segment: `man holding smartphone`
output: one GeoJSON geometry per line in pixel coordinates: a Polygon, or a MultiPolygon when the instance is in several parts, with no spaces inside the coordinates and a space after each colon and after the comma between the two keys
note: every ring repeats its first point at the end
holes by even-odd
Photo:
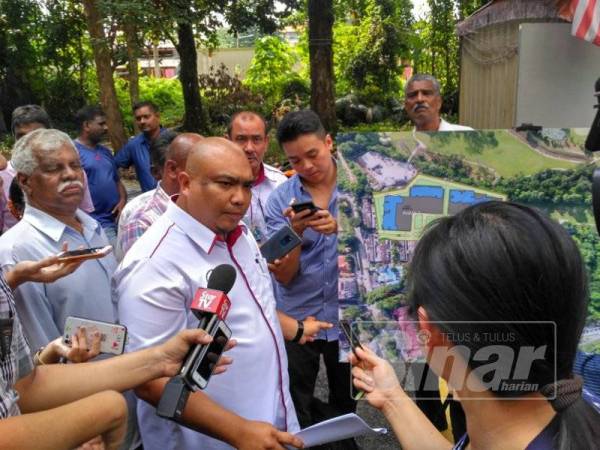
{"type": "Polygon", "coordinates": [[[337,256],[337,169],[331,153],[333,145],[332,138],[324,129],[317,115],[308,109],[289,113],[282,119],[277,131],[277,137],[296,174],[276,189],[267,201],[266,218],[269,235],[274,234],[282,225],[289,224],[303,241],[302,245],[269,266],[276,280],[275,286],[278,309],[298,321],[298,332],[294,341],[286,343],[289,361],[290,389],[301,427],[309,426],[327,414],[315,408],[314,390],[322,354],[327,368],[329,387],[329,411],[336,415],[353,412],[357,405],[351,397],[350,372],[349,363],[339,363],[338,329],[337,256]],[[314,341],[301,345],[302,321],[308,316],[337,325],[329,329],[321,330],[314,341]],[[308,202],[314,203],[297,212],[291,205],[308,202]]]}

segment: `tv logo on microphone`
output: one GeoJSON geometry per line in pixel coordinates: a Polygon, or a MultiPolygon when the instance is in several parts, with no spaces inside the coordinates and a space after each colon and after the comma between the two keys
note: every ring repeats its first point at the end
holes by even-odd
{"type": "Polygon", "coordinates": [[[217,315],[220,320],[225,320],[225,319],[230,308],[230,301],[225,293],[219,290],[208,289],[204,288],[198,288],[191,305],[191,309],[198,318],[205,314],[209,314],[217,315]]]}
{"type": "Polygon", "coordinates": [[[212,294],[206,290],[202,292],[202,293],[198,300],[198,308],[203,309],[208,309],[212,306],[210,305],[219,297],[216,295],[212,294]]]}

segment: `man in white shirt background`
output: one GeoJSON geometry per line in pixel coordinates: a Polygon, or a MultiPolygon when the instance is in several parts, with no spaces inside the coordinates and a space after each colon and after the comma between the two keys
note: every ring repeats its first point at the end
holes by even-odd
{"type": "Polygon", "coordinates": [[[259,244],[263,243],[266,239],[266,225],[264,217],[265,208],[268,197],[275,188],[287,180],[286,176],[276,168],[264,163],[264,157],[269,145],[268,128],[265,119],[258,113],[251,111],[242,111],[233,115],[227,129],[227,137],[244,151],[250,165],[255,178],[252,188],[252,197],[250,205],[243,220],[250,229],[259,244]]]}
{"type": "Polygon", "coordinates": [[[433,76],[426,74],[416,74],[410,78],[405,87],[405,109],[410,119],[415,126],[416,131],[469,131],[474,129],[466,126],[451,124],[441,118],[440,113],[442,104],[442,100],[439,81],[433,76]]]}

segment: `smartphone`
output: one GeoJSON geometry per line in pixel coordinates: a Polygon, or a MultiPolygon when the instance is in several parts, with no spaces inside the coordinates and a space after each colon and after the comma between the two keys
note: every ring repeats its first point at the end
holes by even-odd
{"type": "Polygon", "coordinates": [[[74,250],[62,252],[57,255],[60,262],[68,262],[80,260],[95,259],[101,258],[106,256],[113,250],[111,244],[103,247],[95,247],[91,248],[74,250]]]}
{"type": "Polygon", "coordinates": [[[353,352],[356,356],[355,348],[358,347],[362,349],[363,348],[358,339],[355,333],[352,332],[351,323],[347,320],[340,320],[339,323],[341,329],[350,345],[353,352]]]}
{"type": "MultiPolygon", "coordinates": [[[[217,319],[218,323],[212,327],[214,331],[210,334],[214,339],[207,345],[198,345],[193,348],[191,356],[186,359],[180,373],[183,379],[190,388],[194,391],[201,389],[205,389],[213,372],[217,362],[221,356],[231,336],[231,331],[225,322],[217,319]]],[[[211,329],[210,323],[206,328],[211,329]]]]}
{"type": "Polygon", "coordinates": [[[70,316],[65,321],[63,337],[63,342],[70,346],[72,337],[77,332],[80,327],[85,327],[86,331],[86,337],[88,344],[93,340],[92,335],[95,330],[99,331],[101,336],[100,352],[103,353],[119,355],[123,354],[127,336],[127,329],[124,325],[70,316]]]}
{"type": "Polygon", "coordinates": [[[315,205],[312,201],[308,201],[304,202],[297,202],[292,204],[291,206],[294,213],[300,213],[300,212],[308,209],[311,211],[311,215],[318,211],[320,208],[315,205]]]}
{"type": "MultiPolygon", "coordinates": [[[[358,339],[355,333],[352,332],[351,323],[347,320],[340,320],[339,322],[341,330],[345,336],[351,347],[352,351],[356,358],[359,358],[356,354],[355,348],[360,347],[361,349],[363,348],[358,339]]],[[[354,400],[359,400],[365,395],[364,391],[356,389],[352,383],[351,385],[351,395],[354,400]]]]}
{"type": "Polygon", "coordinates": [[[261,253],[268,263],[271,263],[277,259],[279,259],[286,255],[302,243],[301,239],[289,226],[285,225],[274,234],[274,235],[261,245],[260,249],[261,253]]]}

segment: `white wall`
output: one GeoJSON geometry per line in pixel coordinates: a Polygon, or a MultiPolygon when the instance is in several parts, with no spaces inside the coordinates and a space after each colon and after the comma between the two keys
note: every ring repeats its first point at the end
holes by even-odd
{"type": "Polygon", "coordinates": [[[563,23],[531,23],[520,25],[520,35],[516,122],[514,127],[526,122],[547,127],[590,127],[597,109],[593,109],[596,99],[593,95],[595,82],[600,76],[600,47],[571,36],[570,31],[571,24],[563,23]]]}

